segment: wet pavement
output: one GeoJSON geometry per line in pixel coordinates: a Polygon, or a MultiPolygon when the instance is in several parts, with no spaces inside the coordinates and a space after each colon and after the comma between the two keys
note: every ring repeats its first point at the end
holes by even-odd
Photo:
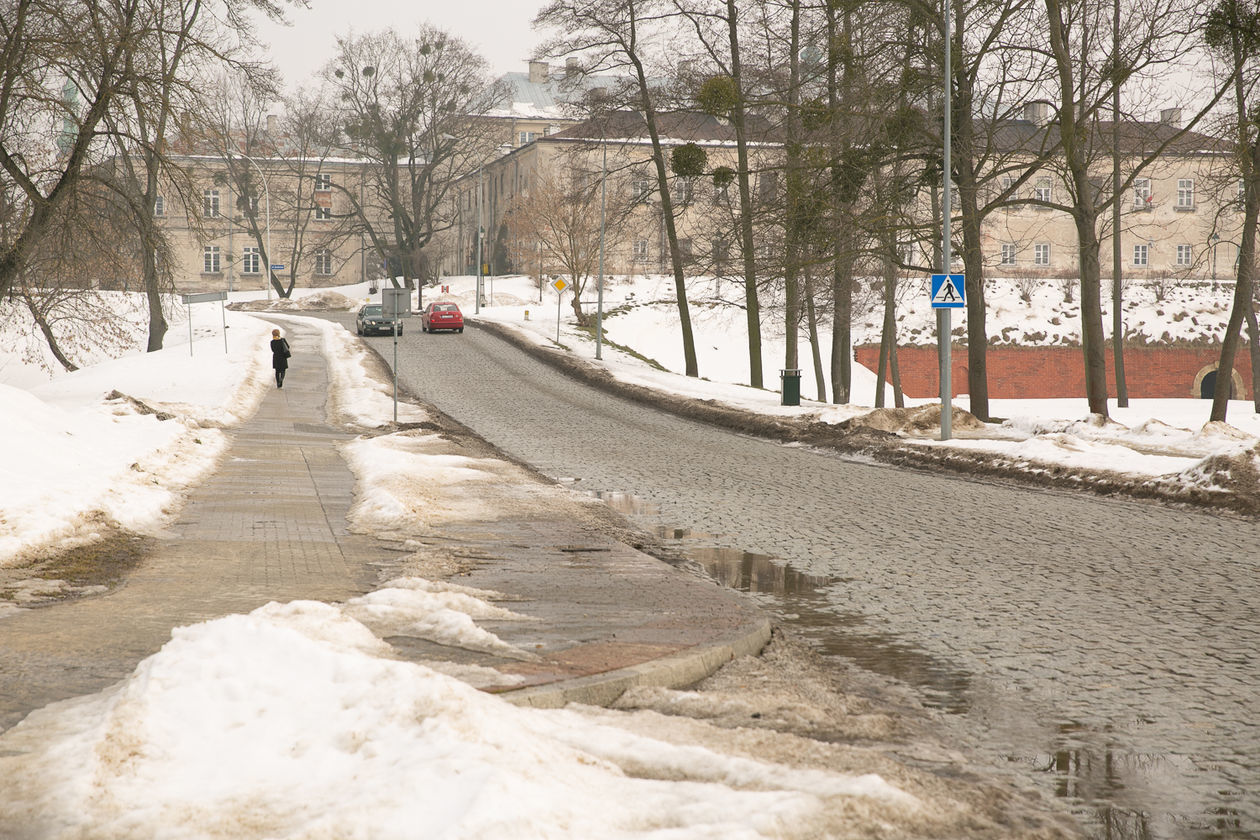
{"type": "Polygon", "coordinates": [[[548,475],[585,492],[634,496],[655,511],[641,521],[671,530],[709,535],[707,547],[772,558],[784,580],[793,574],[820,583],[814,591],[757,596],[775,614],[810,630],[821,648],[919,688],[923,700],[955,716],[968,741],[960,745],[1004,768],[1016,767],[1066,802],[1098,838],[1239,838],[1260,836],[1260,664],[1253,642],[1260,630],[1260,521],[1168,505],[1014,486],[1001,482],[885,467],[706,427],[576,383],[512,345],[473,327],[462,336],[410,336],[400,345],[400,382],[502,448],[548,475]]]}
{"type": "MultiPolygon", "coordinates": [[[[341,601],[371,590],[383,581],[437,556],[459,560],[459,584],[507,594],[513,611],[536,620],[483,624],[526,655],[493,656],[398,635],[388,639],[402,658],[484,665],[519,677],[522,682],[501,692],[515,703],[555,707],[571,700],[605,704],[633,685],[679,686],[694,683],[736,656],[757,652],[770,636],[769,619],[744,598],[698,576],[686,574],[619,541],[607,514],[593,515],[584,508],[599,508],[555,494],[541,510],[448,525],[405,545],[353,532],[345,524],[356,484],[336,447],[356,432],[332,425],[327,417],[328,376],[320,352],[320,334],[292,320],[289,337],[295,351],[284,389],[269,390],[255,416],[230,433],[231,445],[218,471],[191,493],[181,513],[117,587],[107,593],[6,613],[0,620],[0,730],[47,703],[100,690],[122,678],[169,639],[171,628],[295,599],[341,601]]],[[[452,429],[446,438],[452,451],[489,453],[484,444],[452,429]]],[[[538,482],[521,469],[521,482],[538,482]]]]}

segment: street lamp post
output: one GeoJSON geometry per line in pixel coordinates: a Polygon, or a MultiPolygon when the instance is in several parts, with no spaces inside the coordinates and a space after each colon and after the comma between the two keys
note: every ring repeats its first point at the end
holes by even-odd
{"type": "Polygon", "coordinates": [[[268,183],[265,173],[256,161],[250,156],[240,151],[228,149],[228,154],[235,154],[245,159],[257,169],[264,187],[266,234],[266,253],[264,261],[266,270],[266,288],[268,301],[271,299],[271,261],[272,255],[271,240],[269,191],[268,183]]]}
{"type": "Polygon", "coordinates": [[[1217,286],[1217,252],[1220,240],[1220,234],[1213,234],[1211,241],[1211,250],[1212,248],[1211,261],[1212,285],[1214,291],[1217,286]]]}
{"type": "Polygon", "coordinates": [[[477,211],[476,274],[475,305],[475,313],[479,314],[480,310],[482,283],[482,249],[483,229],[482,202],[482,184],[483,166],[478,166],[477,211]]]}
{"type": "Polygon", "coordinates": [[[602,360],[602,340],[603,336],[602,325],[604,280],[604,258],[605,236],[607,154],[607,143],[603,142],[603,155],[601,173],[601,217],[599,263],[599,270],[597,290],[597,305],[596,360],[602,360]]]}
{"type": "MultiPolygon", "coordinates": [[[[951,197],[952,65],[951,0],[945,0],[943,21],[944,37],[943,177],[942,206],[943,229],[942,242],[943,273],[948,277],[952,268],[951,237],[951,197]]],[[[951,346],[952,338],[951,309],[941,307],[938,311],[938,352],[942,406],[941,417],[941,441],[949,440],[952,435],[952,417],[951,346]]]]}

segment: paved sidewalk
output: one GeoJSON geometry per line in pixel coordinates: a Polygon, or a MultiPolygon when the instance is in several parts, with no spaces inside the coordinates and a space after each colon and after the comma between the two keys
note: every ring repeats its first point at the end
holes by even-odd
{"type": "MultiPolygon", "coordinates": [[[[295,351],[285,387],[268,392],[257,414],[231,434],[231,446],[219,471],[193,492],[177,521],[121,587],[106,595],[21,611],[0,619],[0,731],[14,724],[30,711],[55,700],[93,692],[119,680],[168,640],[171,628],[253,609],[268,602],[301,599],[340,601],[368,591],[397,566],[399,547],[347,531],[345,516],[353,498],[354,480],[335,446],[352,435],[326,423],[328,379],[317,333],[294,321],[287,333],[295,351]]],[[[389,638],[402,657],[480,664],[523,676],[525,683],[504,695],[518,703],[553,706],[572,701],[607,703],[633,683],[678,686],[697,681],[734,656],[757,652],[769,637],[769,621],[740,596],[665,565],[559,512],[539,519],[505,519],[455,527],[422,542],[421,551],[452,553],[472,561],[459,583],[511,594],[510,609],[540,620],[528,622],[481,622],[487,629],[538,657],[529,661],[501,658],[404,637],[389,638]]]]}

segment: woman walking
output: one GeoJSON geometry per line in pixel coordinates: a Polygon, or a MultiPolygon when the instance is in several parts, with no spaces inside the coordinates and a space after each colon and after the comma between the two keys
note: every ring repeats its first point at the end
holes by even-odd
{"type": "Polygon", "coordinates": [[[281,337],[280,329],[273,329],[270,347],[272,354],[272,365],[274,369],[277,387],[282,388],[288,365],[288,359],[291,353],[287,340],[281,337]]]}

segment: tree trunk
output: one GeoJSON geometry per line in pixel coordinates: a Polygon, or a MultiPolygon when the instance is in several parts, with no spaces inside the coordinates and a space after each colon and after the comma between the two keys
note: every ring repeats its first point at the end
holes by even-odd
{"type": "Polygon", "coordinates": [[[66,371],[74,371],[80,369],[65,356],[59,345],[50,325],[29,294],[24,291],[20,294],[23,300],[44,337],[52,355],[66,371]]]}
{"type": "MultiPolygon", "coordinates": [[[[1222,341],[1220,360],[1217,372],[1210,420],[1225,422],[1231,392],[1235,358],[1240,340],[1242,322],[1253,306],[1253,286],[1255,255],[1255,243],[1260,212],[1260,180],[1253,175],[1247,184],[1243,225],[1234,298],[1228,323],[1222,341]]],[[[1251,149],[1253,172],[1260,171],[1260,141],[1251,149]]],[[[1253,366],[1253,391],[1257,374],[1253,366]]],[[[1253,346],[1255,334],[1253,329],[1253,346]]]]}
{"type": "MultiPolygon", "coordinates": [[[[785,298],[785,349],[784,368],[799,370],[798,328],[800,315],[799,260],[801,249],[801,206],[804,189],[799,131],[799,87],[800,83],[799,46],[800,0],[793,0],[791,25],[787,128],[786,175],[785,179],[786,207],[785,244],[786,258],[784,266],[785,298]]],[[[734,0],[728,0],[728,6],[733,8],[734,0]]]]}
{"type": "MultiPolygon", "coordinates": [[[[952,163],[957,184],[958,209],[961,215],[967,320],[969,409],[979,419],[987,422],[990,416],[987,383],[987,336],[984,282],[984,258],[981,241],[981,212],[979,206],[979,181],[975,168],[975,126],[972,78],[966,71],[955,74],[955,92],[952,163]]],[[[963,56],[962,36],[966,21],[964,3],[958,3],[956,7],[957,26],[953,30],[958,41],[953,48],[956,55],[963,56]]]]}
{"type": "Polygon", "coordinates": [[[837,404],[849,404],[851,396],[852,363],[851,356],[851,322],[853,279],[852,274],[855,258],[850,248],[846,234],[838,231],[836,236],[837,248],[833,264],[833,340],[831,356],[831,366],[833,401],[837,404]]]}
{"type": "MultiPolygon", "coordinates": [[[[1119,131],[1120,115],[1120,84],[1116,83],[1112,98],[1113,121],[1111,134],[1112,138],[1113,188],[1112,205],[1113,212],[1112,249],[1112,325],[1113,359],[1118,407],[1129,407],[1124,362],[1124,345],[1121,229],[1122,218],[1119,131]]],[[[1120,52],[1120,0],[1113,0],[1113,62],[1118,59],[1120,52]]]]}
{"type": "Polygon", "coordinates": [[[732,110],[731,119],[736,139],[737,155],[737,179],[740,201],[739,231],[745,279],[745,302],[750,378],[750,386],[760,389],[764,384],[759,308],[748,151],[746,131],[744,94],[742,84],[736,0],[727,0],[727,17],[731,56],[731,73],[736,92],[736,101],[732,110]]]}
{"type": "Polygon", "coordinates": [[[1253,404],[1253,413],[1260,414],[1260,384],[1260,327],[1257,323],[1255,300],[1254,294],[1251,303],[1248,307],[1246,316],[1250,335],[1250,356],[1252,376],[1253,404]]]}
{"type": "Polygon", "coordinates": [[[817,389],[817,398],[819,402],[827,402],[827,390],[819,343],[819,334],[817,316],[814,297],[813,273],[807,271],[805,275],[805,298],[811,354],[817,389]]]}

